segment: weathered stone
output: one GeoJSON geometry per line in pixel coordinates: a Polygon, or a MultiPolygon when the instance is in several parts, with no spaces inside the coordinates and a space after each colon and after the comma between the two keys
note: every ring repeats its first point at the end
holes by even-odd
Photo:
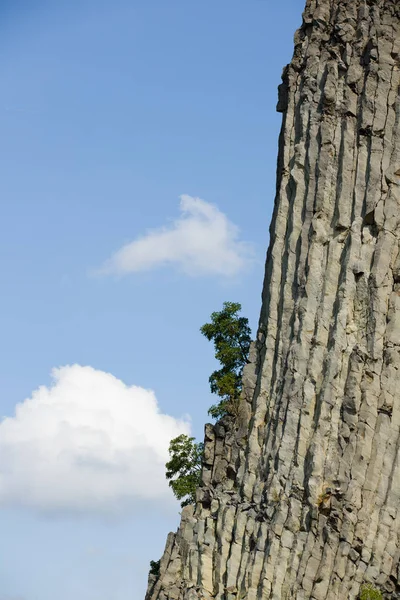
{"type": "Polygon", "coordinates": [[[284,71],[277,109],[284,114],[277,169],[277,194],[271,228],[259,329],[243,379],[243,395],[236,420],[228,417],[215,426],[206,425],[204,467],[196,507],[183,509],[180,529],[168,538],[158,580],[150,576],[146,600],[290,600],[356,599],[363,582],[371,582],[388,597],[400,598],[400,99],[400,0],[307,0],[303,25],[296,35],[293,61],[284,71]]]}

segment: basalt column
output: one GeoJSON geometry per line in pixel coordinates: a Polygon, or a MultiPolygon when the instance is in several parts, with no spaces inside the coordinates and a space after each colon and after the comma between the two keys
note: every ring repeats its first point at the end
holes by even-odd
{"type": "Polygon", "coordinates": [[[227,417],[214,426],[206,426],[204,467],[195,507],[184,508],[179,532],[169,536],[158,576],[150,576],[147,600],[173,600],[356,599],[364,582],[369,582],[387,598],[400,598],[400,159],[400,0],[307,0],[301,29],[296,33],[294,59],[284,71],[277,109],[283,113],[277,172],[277,193],[271,230],[259,330],[245,374],[239,417],[227,417]]]}

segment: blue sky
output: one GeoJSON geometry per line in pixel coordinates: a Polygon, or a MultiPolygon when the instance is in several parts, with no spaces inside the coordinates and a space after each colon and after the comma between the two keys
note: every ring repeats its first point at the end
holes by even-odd
{"type": "Polygon", "coordinates": [[[214,366],[212,346],[199,334],[199,328],[225,300],[240,301],[254,331],[258,317],[269,222],[274,198],[277,142],[281,118],[275,111],[280,73],[291,57],[294,31],[300,23],[304,0],[220,0],[188,1],[99,0],[15,1],[2,2],[0,56],[2,95],[0,102],[1,213],[0,226],[0,263],[2,282],[0,301],[0,382],[1,416],[9,418],[0,423],[0,490],[2,543],[0,547],[0,600],[123,600],[144,598],[149,560],[159,558],[168,532],[178,525],[179,505],[165,495],[165,483],[158,468],[166,438],[179,428],[200,437],[212,402],[207,379],[214,366]],[[88,476],[81,479],[82,451],[88,476]]]}

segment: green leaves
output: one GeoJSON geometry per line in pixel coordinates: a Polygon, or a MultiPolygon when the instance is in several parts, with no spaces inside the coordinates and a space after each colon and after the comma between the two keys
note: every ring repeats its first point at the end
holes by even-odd
{"type": "MultiPolygon", "coordinates": [[[[239,303],[225,302],[221,311],[212,313],[210,322],[202,326],[200,331],[209,341],[213,341],[215,350],[215,357],[219,361],[221,368],[213,372],[209,379],[211,391],[220,397],[220,402],[210,407],[208,412],[213,418],[218,419],[228,414],[236,414],[242,384],[241,382],[243,367],[248,361],[251,333],[247,318],[240,317],[241,306],[239,303]]],[[[195,503],[196,490],[200,482],[204,444],[195,442],[195,438],[181,435],[170,441],[169,451],[170,459],[166,464],[166,477],[176,498],[181,501],[181,507],[195,503]]]]}
{"type": "Polygon", "coordinates": [[[225,302],[222,311],[211,313],[211,323],[207,323],[200,328],[201,333],[210,341],[214,341],[215,357],[221,364],[221,369],[214,371],[209,378],[211,392],[221,397],[220,402],[209,409],[209,414],[214,418],[219,418],[227,414],[234,414],[241,391],[241,381],[243,368],[248,361],[251,338],[251,332],[247,318],[238,316],[242,308],[239,303],[225,302]]]}
{"type": "Polygon", "coordinates": [[[201,443],[196,443],[194,438],[183,434],[171,440],[169,448],[170,459],[166,464],[166,478],[170,480],[169,484],[175,496],[178,500],[182,500],[181,505],[182,507],[195,502],[195,493],[200,481],[202,460],[204,445],[201,443]]]}
{"type": "Polygon", "coordinates": [[[158,579],[160,575],[160,560],[156,561],[151,560],[150,563],[150,574],[155,576],[158,579]]]}

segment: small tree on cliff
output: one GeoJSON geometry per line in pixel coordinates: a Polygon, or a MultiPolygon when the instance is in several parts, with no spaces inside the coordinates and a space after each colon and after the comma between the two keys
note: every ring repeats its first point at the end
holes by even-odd
{"type": "MultiPolygon", "coordinates": [[[[213,372],[209,379],[211,391],[217,394],[221,399],[219,403],[210,407],[208,413],[214,418],[220,418],[227,414],[235,414],[241,390],[241,379],[243,368],[248,361],[251,333],[247,318],[239,316],[242,307],[239,303],[225,302],[221,311],[212,313],[211,322],[203,325],[200,330],[207,339],[214,342],[216,360],[220,362],[221,368],[213,372]]],[[[204,444],[195,442],[195,438],[181,435],[171,440],[169,448],[170,459],[166,464],[166,477],[175,496],[178,500],[182,500],[181,507],[195,503],[195,494],[200,482],[204,444]]]]}
{"type": "Polygon", "coordinates": [[[195,438],[183,434],[171,440],[169,448],[170,459],[166,464],[166,477],[169,481],[169,485],[178,500],[182,500],[181,507],[195,503],[195,496],[196,490],[200,482],[202,458],[203,454],[203,443],[195,443],[195,438]]]}
{"type": "Polygon", "coordinates": [[[221,363],[221,368],[213,372],[209,379],[211,391],[219,396],[221,400],[210,408],[208,412],[213,418],[220,418],[227,414],[235,414],[242,387],[241,381],[243,369],[248,360],[251,337],[251,332],[247,318],[239,316],[242,307],[239,303],[225,302],[221,311],[212,313],[211,322],[203,325],[200,330],[207,339],[214,342],[215,358],[221,363]]]}

